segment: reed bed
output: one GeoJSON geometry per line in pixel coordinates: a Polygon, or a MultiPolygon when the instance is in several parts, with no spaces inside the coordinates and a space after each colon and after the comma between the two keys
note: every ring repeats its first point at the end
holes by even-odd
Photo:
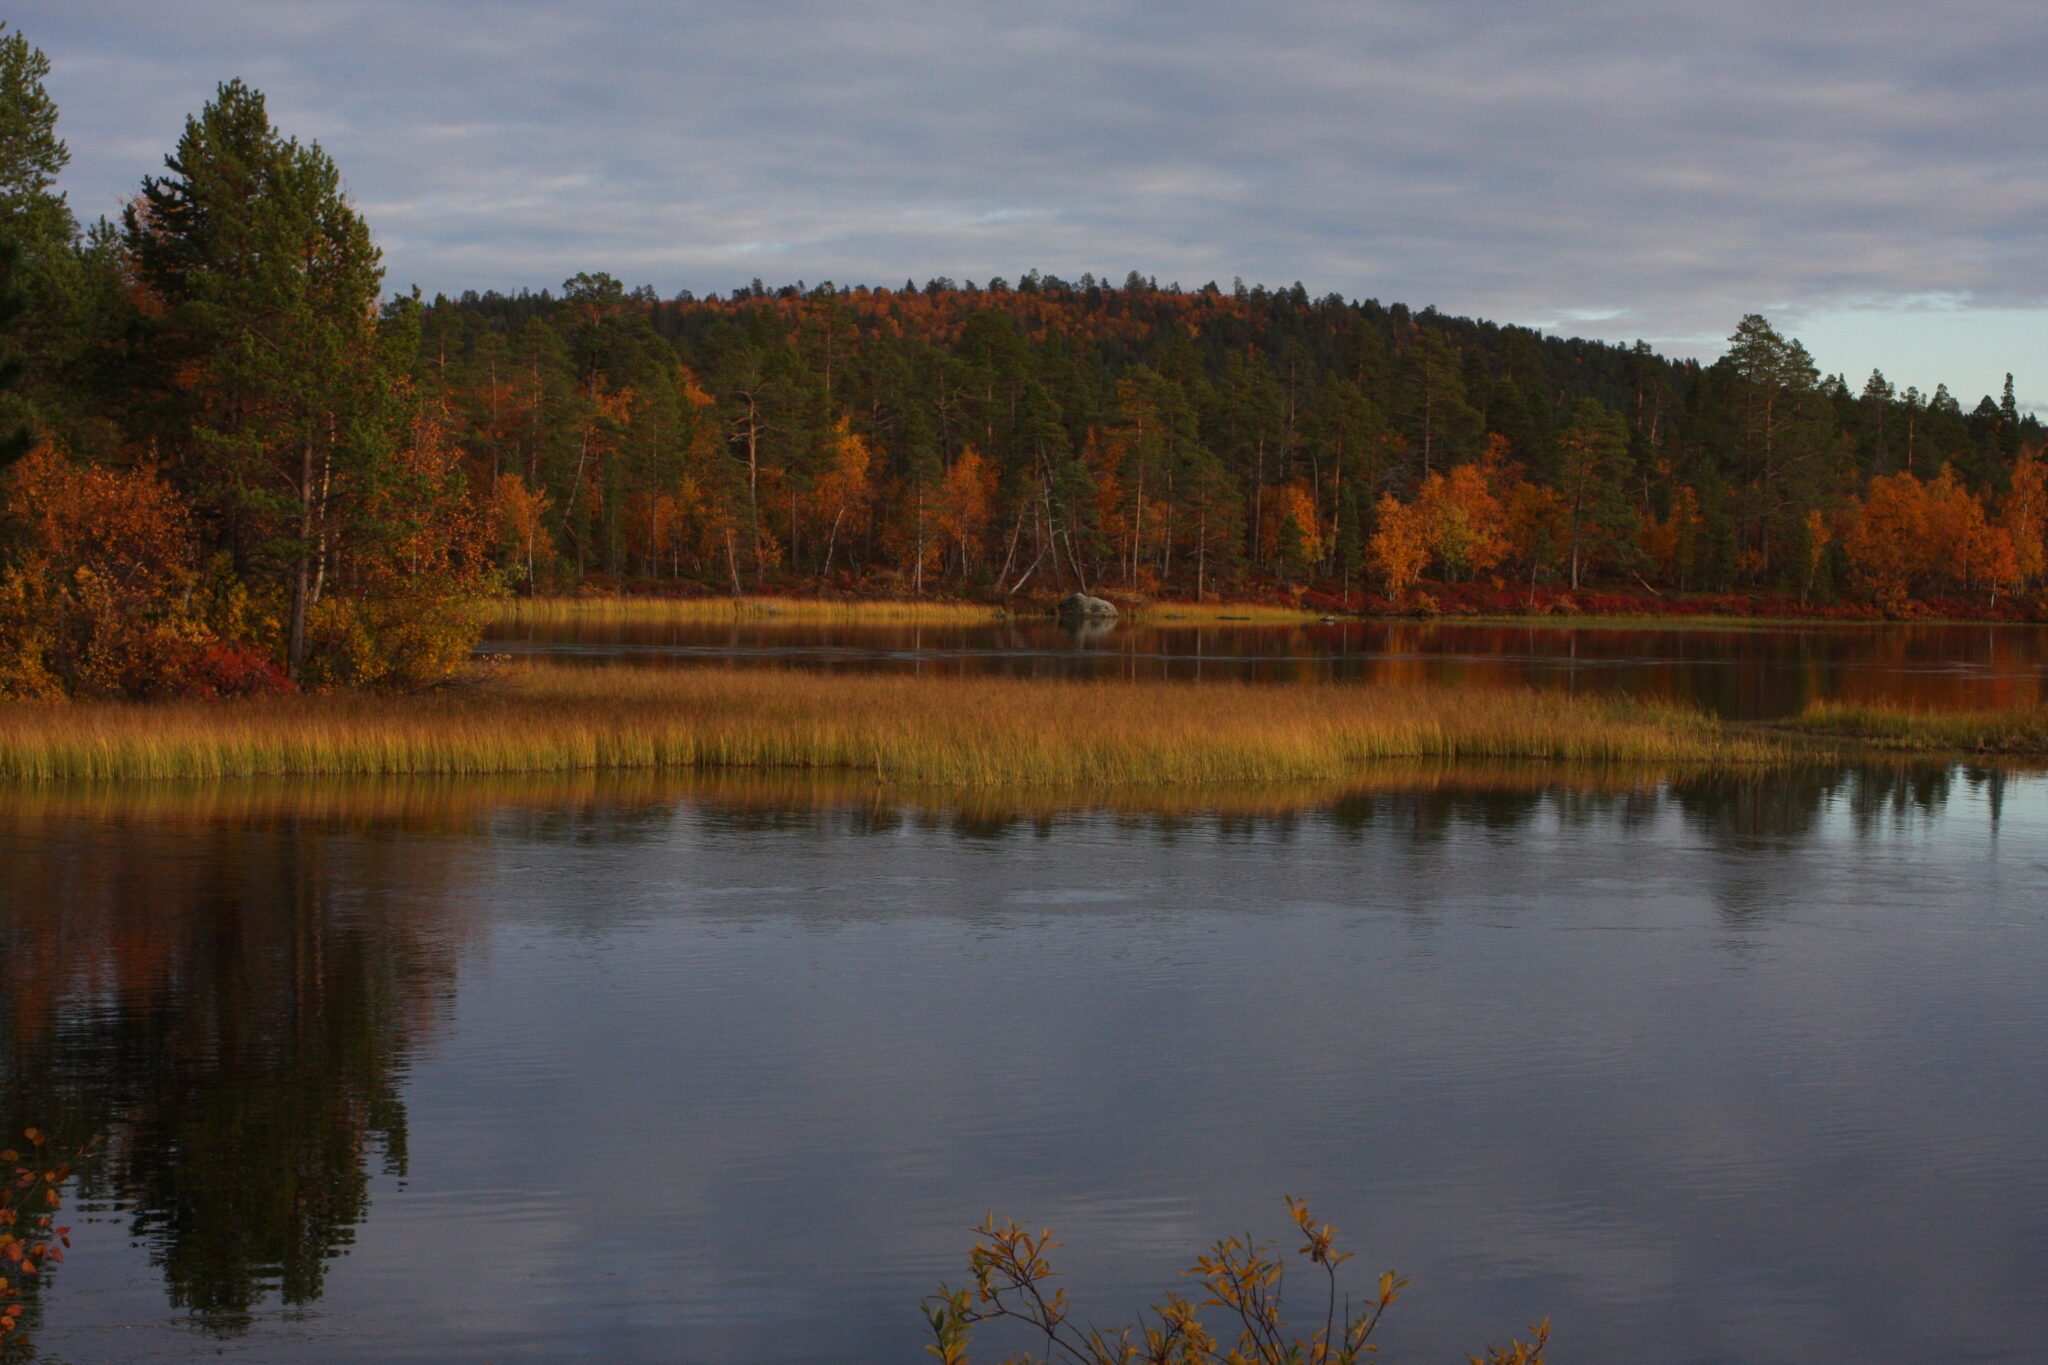
{"type": "Polygon", "coordinates": [[[1801,747],[1795,740],[1728,727],[1698,713],[1655,704],[1549,693],[1387,687],[1056,681],[1005,678],[824,675],[788,672],[532,666],[508,670],[489,685],[402,698],[338,695],[215,703],[16,705],[0,708],[0,779],[214,779],[245,776],[489,774],[631,770],[851,773],[884,783],[958,787],[1168,785],[1343,781],[1384,760],[1535,761],[1578,764],[1753,764],[1787,760],[1801,747]]]}
{"type": "Polygon", "coordinates": [[[545,597],[506,600],[499,608],[498,623],[504,626],[565,626],[583,624],[654,625],[745,620],[858,623],[935,622],[972,624],[989,623],[1002,618],[1002,609],[988,605],[946,600],[847,600],[780,598],[759,596],[709,597],[690,598],[628,597],[545,597]]]}
{"type": "Polygon", "coordinates": [[[2048,707],[2034,706],[1964,712],[1940,712],[1867,705],[1823,704],[1812,707],[1783,727],[1800,735],[1853,741],[1869,748],[1890,752],[1929,753],[1970,753],[2048,759],[2048,707]]]}

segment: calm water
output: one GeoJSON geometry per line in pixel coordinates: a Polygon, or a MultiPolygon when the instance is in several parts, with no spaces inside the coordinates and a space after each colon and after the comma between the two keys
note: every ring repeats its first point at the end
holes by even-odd
{"type": "Polygon", "coordinates": [[[1048,619],[984,625],[854,626],[755,619],[735,624],[555,627],[499,630],[485,645],[486,650],[567,658],[833,670],[1003,673],[1017,675],[1280,681],[1348,681],[1618,692],[1681,701],[1724,716],[1754,719],[1794,714],[1816,701],[1880,702],[1949,709],[2048,701],[2048,627],[1902,624],[1654,628],[1351,621],[1325,626],[1147,624],[1066,628],[1048,619]]]}
{"type": "Polygon", "coordinates": [[[43,1344],[70,1361],[918,1361],[917,1298],[957,1271],[968,1225],[989,1209],[1058,1230],[1086,1312],[1111,1319],[1164,1288],[1208,1239],[1247,1227],[1280,1236],[1290,1192],[1342,1227],[1362,1282],[1391,1265],[1415,1278],[1381,1338],[1396,1359],[1456,1359],[1548,1312],[1562,1359],[1581,1363],[2039,1360],[2048,1309],[2048,781],[1911,769],[1630,783],[1410,769],[1360,790],[1145,799],[1155,809],[922,804],[863,789],[688,787],[643,780],[17,791],[0,800],[0,1118],[106,1136],[73,1255],[45,1294],[43,1344]]]}

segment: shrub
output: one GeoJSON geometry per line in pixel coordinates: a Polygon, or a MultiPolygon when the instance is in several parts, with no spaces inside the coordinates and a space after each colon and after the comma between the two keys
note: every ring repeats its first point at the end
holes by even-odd
{"type": "MultiPolygon", "coordinates": [[[[1290,1329],[1282,1316],[1286,1257],[1274,1255],[1272,1244],[1231,1237],[1217,1242],[1185,1272],[1205,1294],[1199,1301],[1171,1292],[1150,1309],[1152,1323],[1112,1330],[1079,1327],[1071,1321],[1065,1290],[1048,1288],[1055,1275],[1046,1253],[1060,1245],[1045,1231],[1034,1237],[1015,1223],[984,1219],[968,1259],[972,1287],[942,1291],[923,1305],[933,1344],[926,1349],[944,1365],[967,1365],[973,1327],[983,1322],[1010,1321],[1042,1339],[1042,1353],[1011,1356],[1002,1365],[1354,1365],[1377,1349],[1369,1340],[1408,1282],[1389,1271],[1380,1276],[1375,1291],[1356,1312],[1347,1294],[1340,1313],[1338,1267],[1352,1255],[1335,1251],[1336,1228],[1312,1219],[1305,1204],[1289,1197],[1286,1204],[1304,1243],[1297,1252],[1319,1276],[1320,1302],[1311,1306],[1308,1335],[1290,1329]],[[1204,1322],[1201,1308],[1224,1308],[1228,1324],[1219,1335],[1204,1322]]],[[[1547,1319],[1533,1327],[1534,1341],[1490,1348],[1470,1365],[1543,1365],[1550,1328],[1547,1319]]]]}

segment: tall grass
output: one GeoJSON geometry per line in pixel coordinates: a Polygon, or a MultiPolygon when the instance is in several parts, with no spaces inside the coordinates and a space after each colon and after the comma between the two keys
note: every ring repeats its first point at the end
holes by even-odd
{"type": "Polygon", "coordinates": [[[975,787],[1342,781],[1369,764],[1391,759],[1638,763],[1759,763],[1788,757],[1796,741],[1732,729],[1694,712],[1654,704],[1546,693],[1384,687],[1048,681],[1012,678],[864,676],[627,667],[594,670],[542,665],[508,671],[492,686],[399,698],[347,695],[260,699],[237,703],[17,705],[0,708],[0,778],[194,778],[266,775],[480,774],[620,769],[797,771],[856,774],[883,782],[975,787]]]}
{"type": "Polygon", "coordinates": [[[1865,746],[1891,752],[1966,753],[2048,757],[2048,707],[2032,706],[1964,712],[1939,712],[1867,705],[1819,704],[1787,723],[1784,727],[1799,734],[1856,741],[1865,746]]]}

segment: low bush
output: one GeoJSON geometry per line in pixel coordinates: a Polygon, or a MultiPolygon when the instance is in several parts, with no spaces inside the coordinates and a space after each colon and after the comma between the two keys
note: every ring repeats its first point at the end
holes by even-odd
{"type": "MultiPolygon", "coordinates": [[[[1003,1365],[1353,1365],[1377,1351],[1370,1338],[1409,1281],[1386,1271],[1359,1304],[1340,1292],[1339,1267],[1353,1255],[1335,1250],[1336,1228],[1313,1219],[1304,1203],[1290,1198],[1287,1207],[1304,1244],[1295,1253],[1318,1279],[1304,1320],[1292,1324],[1283,1317],[1288,1257],[1275,1254],[1273,1243],[1233,1237],[1218,1241],[1183,1274],[1200,1286],[1199,1298],[1168,1292],[1136,1325],[1112,1329],[1079,1326],[1072,1317],[1065,1290],[1050,1285],[1057,1276],[1046,1254],[1059,1246],[1047,1231],[1034,1236],[1013,1222],[983,1221],[968,1257],[969,1287],[942,1290],[922,1306],[933,1341],[926,1349],[944,1365],[968,1365],[973,1328],[985,1323],[1012,1323],[1034,1340],[1037,1348],[1004,1358],[1003,1365]],[[1223,1309],[1220,1332],[1204,1320],[1203,1308],[1223,1309]]],[[[1470,1365],[1543,1365],[1550,1331],[1547,1318],[1533,1328],[1533,1340],[1489,1348],[1470,1365]]]]}

